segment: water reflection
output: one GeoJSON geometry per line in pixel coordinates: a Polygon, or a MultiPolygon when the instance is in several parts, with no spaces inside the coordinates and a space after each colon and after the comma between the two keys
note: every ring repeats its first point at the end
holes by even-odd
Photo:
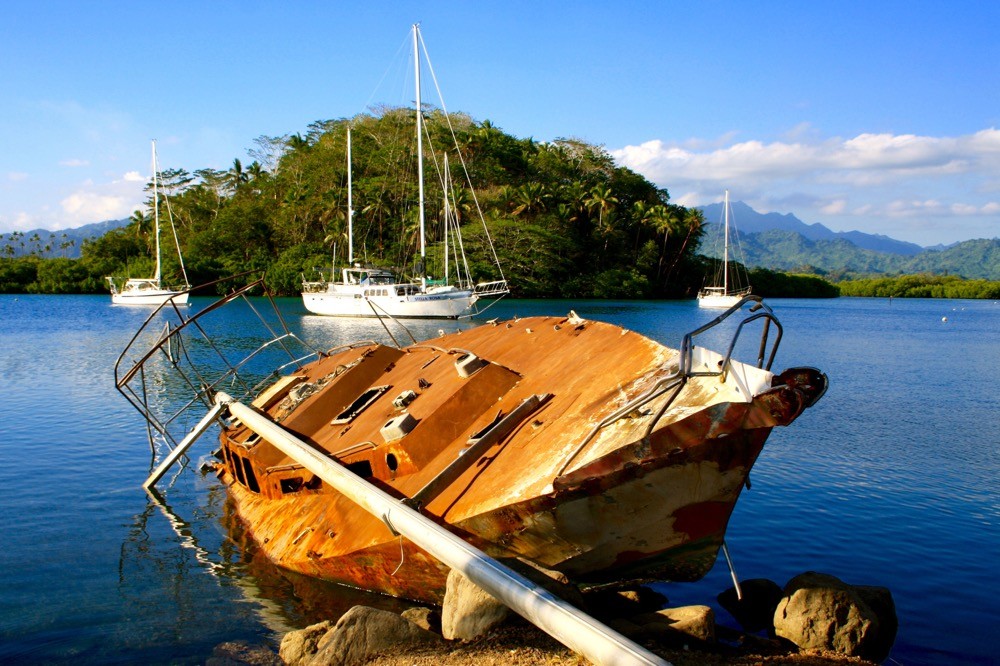
{"type": "Polygon", "coordinates": [[[278,568],[262,554],[235,512],[235,508],[221,485],[213,484],[206,487],[199,506],[191,507],[186,498],[179,501],[189,505],[191,516],[186,518],[158,491],[150,489],[144,509],[134,516],[119,556],[119,594],[127,606],[142,606],[149,602],[148,580],[166,582],[168,602],[157,602],[162,611],[156,633],[175,631],[178,635],[190,629],[191,617],[182,610],[203,604],[212,597],[205,587],[234,589],[255,618],[277,641],[286,632],[324,620],[337,619],[350,608],[359,604],[400,612],[412,604],[404,601],[310,578],[278,568]]]}

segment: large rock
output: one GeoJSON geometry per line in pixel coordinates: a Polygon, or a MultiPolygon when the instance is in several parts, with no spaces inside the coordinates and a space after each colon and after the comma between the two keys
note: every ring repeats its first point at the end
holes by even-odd
{"type": "Polygon", "coordinates": [[[846,655],[868,658],[878,650],[880,642],[878,637],[879,623],[877,615],[856,590],[836,577],[819,573],[807,572],[792,579],[785,587],[784,594],[774,613],[774,627],[777,635],[790,641],[802,649],[819,649],[832,650],[846,655]]]}
{"type": "Polygon", "coordinates": [[[735,588],[731,587],[717,596],[718,603],[733,616],[744,630],[750,632],[756,632],[764,630],[772,631],[774,614],[778,604],[783,596],[782,588],[776,582],[766,579],[750,579],[741,582],[740,587],[742,594],[742,599],[738,599],[735,588]]]}
{"type": "Polygon", "coordinates": [[[364,606],[355,606],[342,616],[338,622],[317,642],[317,652],[305,665],[310,666],[354,666],[363,664],[376,655],[388,653],[403,646],[409,647],[442,642],[440,637],[393,613],[364,606]]]}
{"type": "Polygon", "coordinates": [[[714,613],[710,607],[702,605],[694,605],[663,609],[653,613],[640,614],[631,618],[631,622],[640,626],[648,633],[654,632],[676,639],[672,641],[694,639],[703,643],[714,643],[716,639],[714,613]]]}
{"type": "Polygon", "coordinates": [[[279,650],[279,655],[284,664],[288,666],[299,666],[307,662],[316,652],[318,643],[334,624],[329,621],[323,621],[300,630],[287,632],[282,639],[279,650]]]}
{"type": "Polygon", "coordinates": [[[881,663],[888,656],[896,637],[898,629],[898,620],[892,595],[888,588],[875,586],[853,586],[854,591],[863,599],[874,612],[878,620],[878,630],[877,637],[865,658],[881,663]]]}
{"type": "Polygon", "coordinates": [[[474,584],[454,568],[448,575],[441,619],[442,636],[449,640],[469,640],[477,637],[497,626],[507,619],[511,612],[508,607],[474,584]]]}

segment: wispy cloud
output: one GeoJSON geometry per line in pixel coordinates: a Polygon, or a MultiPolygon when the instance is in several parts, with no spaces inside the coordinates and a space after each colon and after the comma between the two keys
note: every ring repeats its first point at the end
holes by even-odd
{"type": "MultiPolygon", "coordinates": [[[[684,205],[700,205],[720,200],[723,189],[731,189],[738,197],[767,212],[783,206],[808,222],[810,216],[829,219],[864,218],[865,222],[915,217],[932,223],[937,219],[995,216],[1000,203],[988,198],[1000,182],[1000,130],[992,128],[957,137],[938,137],[909,134],[864,133],[849,139],[818,137],[807,125],[790,130],[784,140],[769,142],[728,140],[713,146],[710,141],[694,140],[671,144],[657,139],[611,152],[618,161],[669,189],[673,200],[684,205]]],[[[1000,222],[985,220],[982,228],[1000,233],[1000,222]]]]}
{"type": "Polygon", "coordinates": [[[60,166],[71,167],[86,167],[90,165],[90,163],[88,160],[80,159],[67,159],[59,162],[60,166]]]}

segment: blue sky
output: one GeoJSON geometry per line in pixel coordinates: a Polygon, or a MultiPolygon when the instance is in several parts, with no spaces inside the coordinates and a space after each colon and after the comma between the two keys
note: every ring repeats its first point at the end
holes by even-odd
{"type": "Polygon", "coordinates": [[[511,134],[543,141],[574,136],[606,147],[616,159],[668,189],[674,202],[693,206],[721,200],[724,189],[762,212],[782,212],[841,231],[860,230],[926,245],[1000,236],[1000,7],[996,2],[525,2],[192,2],[148,3],[104,1],[8,0],[0,4],[0,233],[34,228],[59,229],[130,215],[143,199],[142,188],[149,174],[149,139],[157,139],[161,168],[228,168],[236,157],[246,163],[255,138],[303,132],[312,121],[356,115],[375,102],[398,102],[371,96],[406,42],[410,24],[419,22],[449,109],[490,121],[511,134]]]}

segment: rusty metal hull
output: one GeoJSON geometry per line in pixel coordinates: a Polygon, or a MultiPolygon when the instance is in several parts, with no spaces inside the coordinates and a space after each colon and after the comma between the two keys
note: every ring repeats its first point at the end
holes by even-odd
{"type": "MultiPolygon", "coordinates": [[[[337,350],[281,379],[253,400],[258,410],[383,490],[411,504],[494,557],[518,559],[580,583],[601,583],[639,577],[694,581],[712,567],[733,508],[772,427],[790,423],[825,390],[825,377],[813,369],[794,369],[778,375],[694,347],[689,358],[637,334],[601,322],[549,317],[495,323],[400,349],[371,344],[337,350]]],[[[219,475],[228,485],[238,513],[264,553],[278,565],[308,575],[402,597],[438,603],[443,595],[447,568],[393,532],[391,525],[366,513],[240,423],[223,429],[219,475]]]]}

